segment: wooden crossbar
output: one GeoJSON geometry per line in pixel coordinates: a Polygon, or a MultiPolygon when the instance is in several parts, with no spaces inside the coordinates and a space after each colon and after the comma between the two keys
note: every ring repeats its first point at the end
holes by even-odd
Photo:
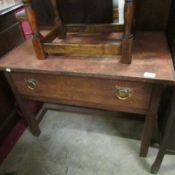
{"type": "Polygon", "coordinates": [[[69,32],[80,32],[93,33],[100,32],[98,33],[103,32],[101,33],[107,32],[105,33],[114,32],[122,32],[124,29],[124,25],[116,24],[117,23],[112,23],[110,24],[87,24],[89,25],[83,24],[71,24],[64,26],[66,27],[66,31],[69,32]]]}
{"type": "Polygon", "coordinates": [[[52,41],[58,36],[59,32],[59,26],[58,25],[52,29],[47,35],[43,37],[42,42],[51,42],[52,41]]]}
{"type": "Polygon", "coordinates": [[[68,44],[48,43],[44,43],[43,46],[44,51],[49,54],[65,54],[87,56],[98,56],[117,55],[121,54],[121,42],[117,42],[113,44],[68,44]]]}

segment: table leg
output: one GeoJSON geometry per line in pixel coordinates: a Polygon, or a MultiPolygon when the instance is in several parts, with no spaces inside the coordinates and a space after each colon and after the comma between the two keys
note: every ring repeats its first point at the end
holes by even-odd
{"type": "Polygon", "coordinates": [[[12,79],[11,80],[10,73],[4,72],[6,73],[4,73],[7,80],[13,92],[18,104],[23,115],[23,116],[27,122],[31,131],[34,136],[38,136],[40,135],[40,131],[37,121],[36,122],[35,117],[31,110],[27,107],[26,101],[18,94],[18,91],[17,91],[12,79]]]}
{"type": "Polygon", "coordinates": [[[171,131],[172,127],[173,128],[175,120],[175,112],[174,108],[175,104],[175,92],[174,92],[171,104],[169,111],[168,121],[167,121],[165,133],[162,143],[160,144],[160,148],[157,156],[156,159],[151,168],[151,173],[156,174],[159,170],[165,154],[167,147],[168,142],[170,137],[171,131]]]}
{"type": "Polygon", "coordinates": [[[155,124],[156,122],[156,118],[160,101],[161,96],[162,92],[162,86],[155,86],[154,88],[153,86],[152,94],[150,102],[150,104],[146,117],[144,127],[142,139],[141,145],[140,156],[142,157],[146,157],[147,155],[151,140],[154,129],[155,124]]]}

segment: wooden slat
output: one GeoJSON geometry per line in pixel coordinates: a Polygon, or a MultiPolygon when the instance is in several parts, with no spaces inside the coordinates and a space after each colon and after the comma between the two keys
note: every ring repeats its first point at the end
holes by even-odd
{"type": "Polygon", "coordinates": [[[49,43],[45,43],[43,46],[45,52],[49,54],[68,54],[82,56],[95,56],[112,55],[117,55],[121,54],[121,42],[117,42],[114,44],[65,44],[49,43]]]}
{"type": "MultiPolygon", "coordinates": [[[[107,33],[112,32],[123,32],[124,30],[124,26],[123,24],[113,23],[110,23],[106,24],[66,24],[65,27],[68,32],[86,32],[86,31],[90,33],[93,32],[109,32],[107,33]],[[92,28],[94,29],[91,29],[92,28]]],[[[52,30],[53,28],[53,26],[40,26],[40,30],[52,30]]]]}
{"type": "Polygon", "coordinates": [[[69,32],[84,32],[88,33],[103,32],[108,32],[106,33],[113,32],[122,32],[124,29],[124,25],[123,25],[112,23],[108,24],[87,24],[89,25],[83,24],[70,24],[65,26],[68,33],[69,32]]]}
{"type": "Polygon", "coordinates": [[[51,42],[52,41],[58,36],[59,32],[59,26],[54,27],[51,31],[51,32],[48,33],[42,40],[42,42],[51,42]]]}
{"type": "Polygon", "coordinates": [[[66,38],[66,33],[64,25],[60,14],[59,8],[60,2],[57,0],[51,0],[51,3],[53,7],[53,9],[55,16],[55,24],[58,25],[60,30],[59,29],[59,33],[62,38],[66,38]]]}

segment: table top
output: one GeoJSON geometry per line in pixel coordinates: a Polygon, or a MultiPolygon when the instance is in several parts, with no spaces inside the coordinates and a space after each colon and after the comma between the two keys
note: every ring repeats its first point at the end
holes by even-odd
{"type": "Polygon", "coordinates": [[[23,6],[23,4],[21,0],[8,0],[4,1],[0,0],[0,16],[15,10],[23,6]]]}
{"type": "Polygon", "coordinates": [[[174,69],[166,39],[164,33],[160,32],[140,32],[136,34],[136,38],[134,42],[133,57],[132,64],[128,65],[120,63],[119,57],[111,58],[102,58],[82,57],[60,56],[51,56],[44,60],[38,60],[35,55],[32,45],[31,40],[26,41],[21,45],[4,56],[0,60],[0,70],[7,71],[9,67],[11,71],[40,73],[55,74],[92,77],[104,78],[108,78],[121,80],[134,81],[140,81],[153,83],[174,84],[175,82],[175,74],[174,69]]]}

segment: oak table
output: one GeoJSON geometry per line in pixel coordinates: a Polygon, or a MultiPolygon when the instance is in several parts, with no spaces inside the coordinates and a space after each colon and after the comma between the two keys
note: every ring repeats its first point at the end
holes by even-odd
{"type": "Polygon", "coordinates": [[[3,71],[15,95],[21,110],[26,119],[33,134],[37,137],[40,133],[38,123],[31,111],[27,108],[26,99],[34,100],[47,103],[53,103],[70,105],[82,107],[87,107],[101,109],[112,110],[142,114],[146,115],[141,144],[140,156],[146,157],[153,132],[154,126],[156,121],[156,117],[162,90],[164,86],[173,85],[175,82],[174,71],[168,47],[164,33],[158,32],[142,32],[136,34],[136,38],[134,42],[133,61],[131,65],[120,64],[120,57],[108,58],[104,58],[60,56],[50,56],[45,60],[38,60],[33,50],[31,40],[27,41],[9,53],[0,60],[0,70],[3,71]]]}

